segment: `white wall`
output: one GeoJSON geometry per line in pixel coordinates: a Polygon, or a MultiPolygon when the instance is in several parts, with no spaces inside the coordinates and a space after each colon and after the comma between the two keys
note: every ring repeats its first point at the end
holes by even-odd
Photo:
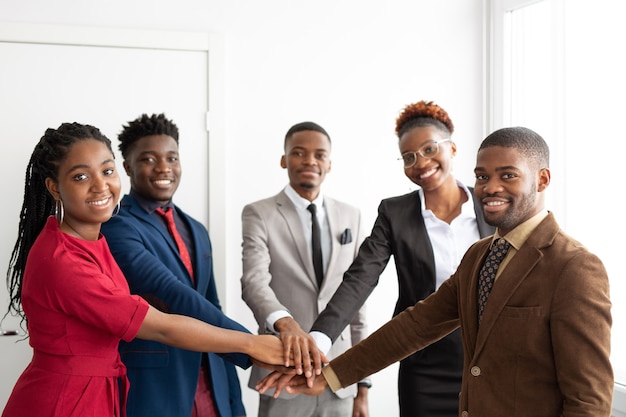
{"type": "MultiPolygon", "coordinates": [[[[290,125],[303,120],[315,120],[328,130],[333,140],[333,171],[327,178],[324,192],[362,208],[367,229],[372,225],[380,199],[409,191],[412,187],[395,160],[397,152],[393,130],[395,118],[404,105],[422,99],[435,100],[449,111],[456,125],[455,139],[459,149],[456,169],[458,177],[471,184],[475,150],[483,136],[483,67],[483,0],[391,0],[384,2],[367,2],[356,0],[310,2],[235,0],[128,1],[32,0],[19,2],[0,0],[0,19],[6,21],[165,30],[202,31],[221,35],[224,41],[223,96],[224,137],[210,139],[223,141],[226,157],[225,198],[223,230],[209,231],[225,235],[225,246],[215,248],[219,270],[226,272],[219,285],[227,313],[252,329],[256,328],[252,315],[240,298],[240,213],[244,204],[276,193],[286,184],[287,176],[279,167],[283,136],[290,125]]],[[[374,387],[370,394],[372,415],[396,415],[396,365],[373,376],[374,387]]],[[[390,267],[368,302],[371,330],[377,329],[391,314],[397,291],[394,274],[390,267]]],[[[256,416],[257,398],[256,392],[243,387],[248,416],[256,416]]],[[[194,173],[186,171],[183,181],[192,181],[194,173]]],[[[242,385],[247,383],[248,373],[241,371],[242,385]]]]}

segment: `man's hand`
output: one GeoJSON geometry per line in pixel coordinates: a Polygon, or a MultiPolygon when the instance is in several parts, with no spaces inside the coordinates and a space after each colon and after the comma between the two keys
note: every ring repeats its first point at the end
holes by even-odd
{"type": "Polygon", "coordinates": [[[369,389],[363,386],[358,387],[357,395],[354,399],[353,408],[353,412],[352,417],[369,417],[368,393],[369,389]]]}
{"type": "MultiPolygon", "coordinates": [[[[279,332],[279,336],[283,344],[284,352],[284,358],[293,358],[295,367],[296,374],[303,375],[308,379],[311,385],[313,382],[313,376],[321,374],[322,362],[328,362],[325,356],[318,348],[314,340],[308,333],[304,332],[298,323],[292,317],[283,317],[274,323],[275,330],[279,332]]],[[[286,362],[285,367],[291,365],[286,362]]]]}
{"type": "Polygon", "coordinates": [[[268,375],[260,381],[255,385],[255,389],[261,394],[265,393],[268,389],[275,388],[275,391],[273,397],[278,398],[284,387],[288,385],[292,379],[296,376],[295,370],[291,368],[291,372],[286,373],[279,370],[273,372],[268,375]]]}
{"type": "Polygon", "coordinates": [[[286,392],[293,394],[301,394],[312,395],[316,396],[321,394],[326,388],[328,384],[323,374],[321,374],[316,376],[311,386],[308,382],[303,376],[296,376],[289,382],[285,388],[286,392]]]}
{"type": "Polygon", "coordinates": [[[305,378],[304,375],[296,375],[295,372],[285,374],[285,373],[275,371],[264,378],[256,384],[255,388],[262,394],[271,388],[275,388],[274,398],[278,398],[283,389],[292,394],[298,394],[303,393],[309,395],[319,395],[325,390],[327,383],[323,375],[318,375],[312,379],[305,378]]]}

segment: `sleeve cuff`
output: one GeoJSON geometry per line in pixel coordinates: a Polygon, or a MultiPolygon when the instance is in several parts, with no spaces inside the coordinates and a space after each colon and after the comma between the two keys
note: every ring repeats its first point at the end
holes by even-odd
{"type": "Polygon", "coordinates": [[[364,379],[358,382],[357,385],[358,387],[362,387],[371,388],[372,386],[371,380],[368,378],[366,379],[364,379]]]}
{"type": "Polygon", "coordinates": [[[341,389],[342,387],[338,377],[332,369],[330,365],[323,367],[322,369],[322,373],[330,389],[334,392],[335,392],[341,389]]]}
{"type": "Polygon", "coordinates": [[[316,343],[319,350],[326,356],[330,350],[332,346],[332,342],[330,338],[322,332],[318,331],[311,331],[310,334],[316,343]]]}
{"type": "Polygon", "coordinates": [[[292,317],[292,316],[288,311],[284,310],[279,310],[272,313],[267,317],[265,325],[267,330],[271,333],[275,333],[274,334],[278,333],[274,327],[275,322],[282,318],[287,317],[293,318],[292,317]]]}

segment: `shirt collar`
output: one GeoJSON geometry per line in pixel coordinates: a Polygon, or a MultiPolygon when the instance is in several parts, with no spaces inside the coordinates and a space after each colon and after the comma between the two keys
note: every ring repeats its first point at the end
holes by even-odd
{"type": "Polygon", "coordinates": [[[544,209],[529,219],[517,226],[504,236],[501,236],[499,230],[497,230],[493,238],[494,240],[498,238],[503,237],[518,251],[535,229],[548,214],[548,210],[544,209]]]}
{"type": "Polygon", "coordinates": [[[158,202],[144,197],[131,188],[129,195],[134,198],[142,209],[151,214],[159,207],[168,208],[174,209],[174,205],[171,199],[166,205],[162,206],[158,202]]]}
{"type": "Polygon", "coordinates": [[[323,207],[323,195],[320,191],[317,198],[311,202],[301,197],[289,183],[285,188],[284,191],[287,196],[293,203],[297,208],[306,210],[309,205],[313,203],[319,208],[323,207]]]}
{"type": "MultiPolygon", "coordinates": [[[[464,218],[466,217],[475,218],[476,214],[474,209],[473,198],[472,194],[465,184],[458,180],[456,180],[456,183],[459,188],[463,189],[469,199],[461,205],[461,213],[457,218],[464,218]]],[[[418,191],[420,199],[421,210],[424,218],[435,217],[431,210],[425,208],[425,199],[423,189],[419,187],[418,191]]]]}

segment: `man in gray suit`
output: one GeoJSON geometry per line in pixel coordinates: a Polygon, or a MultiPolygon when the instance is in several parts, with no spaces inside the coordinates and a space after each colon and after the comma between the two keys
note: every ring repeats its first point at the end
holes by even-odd
{"type": "MultiPolygon", "coordinates": [[[[305,332],[301,329],[309,329],[341,283],[343,274],[355,258],[362,239],[360,211],[356,208],[323,195],[320,188],[331,167],[331,143],[329,135],[322,127],[312,122],[303,122],[292,126],[286,134],[281,165],[288,172],[289,184],[277,195],[245,206],[242,213],[243,253],[242,297],[251,309],[259,325],[259,333],[275,333],[286,339],[305,332]]],[[[295,396],[283,393],[276,399],[272,398],[273,392],[269,391],[260,396],[259,417],[324,416],[348,417],[353,416],[365,417],[369,415],[367,400],[368,381],[362,381],[357,388],[353,385],[335,393],[327,389],[320,398],[301,395],[295,396]]],[[[322,350],[331,359],[366,337],[365,311],[362,307],[352,321],[341,333],[329,351],[322,350]]],[[[252,369],[249,386],[253,388],[268,372],[256,366],[252,369]]],[[[312,337],[310,350],[316,350],[312,337]]],[[[310,354],[302,351],[303,358],[310,354]]]]}

